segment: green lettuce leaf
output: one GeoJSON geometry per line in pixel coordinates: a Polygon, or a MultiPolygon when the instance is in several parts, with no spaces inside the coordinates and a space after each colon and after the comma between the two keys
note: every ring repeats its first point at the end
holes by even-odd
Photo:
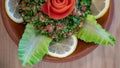
{"type": "Polygon", "coordinates": [[[100,26],[102,25],[99,25],[94,17],[95,16],[90,15],[87,15],[85,22],[83,26],[79,31],[79,33],[77,35],[78,38],[86,42],[93,42],[97,44],[107,45],[111,45],[115,44],[115,39],[106,31],[100,26]]]}
{"type": "Polygon", "coordinates": [[[35,30],[32,24],[27,24],[26,28],[22,37],[19,43],[18,51],[18,55],[21,62],[23,66],[25,66],[30,65],[30,66],[37,63],[42,60],[44,55],[47,54],[48,54],[48,49],[49,43],[50,43],[52,39],[49,38],[41,35],[36,36],[35,31],[35,30]]]}

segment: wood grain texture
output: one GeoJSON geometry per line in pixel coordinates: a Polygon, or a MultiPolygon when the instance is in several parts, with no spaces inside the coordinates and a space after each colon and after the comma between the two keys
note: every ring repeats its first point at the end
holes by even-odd
{"type": "Polygon", "coordinates": [[[101,46],[100,46],[95,50],[86,56],[81,59],[71,62],[63,63],[53,63],[45,62],[41,62],[33,67],[22,67],[18,59],[17,52],[17,46],[15,44],[8,35],[5,29],[5,28],[2,23],[1,14],[0,17],[0,68],[120,68],[120,8],[118,8],[120,5],[120,0],[114,0],[115,4],[113,5],[115,5],[114,14],[112,22],[113,22],[110,28],[109,32],[115,37],[117,42],[116,41],[116,45],[112,47],[110,46],[105,46],[107,47],[101,46]]]}

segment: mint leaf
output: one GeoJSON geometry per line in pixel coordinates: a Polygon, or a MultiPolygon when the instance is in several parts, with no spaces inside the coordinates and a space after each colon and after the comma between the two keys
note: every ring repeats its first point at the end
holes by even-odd
{"type": "Polygon", "coordinates": [[[111,45],[115,44],[115,39],[106,31],[99,25],[94,17],[95,16],[89,15],[87,15],[86,20],[83,27],[80,29],[78,34],[77,35],[78,38],[86,42],[93,42],[97,44],[107,45],[111,45]]]}
{"type": "Polygon", "coordinates": [[[49,43],[50,43],[52,39],[49,38],[41,35],[36,36],[35,33],[35,31],[33,30],[35,30],[32,24],[27,24],[25,31],[19,43],[18,54],[20,60],[23,66],[25,66],[30,65],[30,66],[37,63],[42,60],[44,55],[48,53],[48,49],[49,43]]]}

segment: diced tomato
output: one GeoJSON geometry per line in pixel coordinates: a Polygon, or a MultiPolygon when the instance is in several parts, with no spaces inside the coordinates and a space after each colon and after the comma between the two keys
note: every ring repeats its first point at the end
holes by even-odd
{"type": "Polygon", "coordinates": [[[52,25],[47,25],[46,28],[48,31],[49,32],[53,32],[53,28],[54,29],[52,25]]]}
{"type": "Polygon", "coordinates": [[[24,0],[28,3],[30,1],[28,0],[24,0]]]}

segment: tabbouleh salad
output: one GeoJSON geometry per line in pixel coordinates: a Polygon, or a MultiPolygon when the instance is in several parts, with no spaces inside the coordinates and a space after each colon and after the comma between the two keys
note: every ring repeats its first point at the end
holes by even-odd
{"type": "MultiPolygon", "coordinates": [[[[40,34],[44,35],[48,37],[53,38],[53,41],[59,41],[69,37],[74,34],[78,33],[79,29],[84,25],[83,21],[84,22],[86,14],[89,14],[90,12],[90,8],[89,8],[91,4],[89,0],[86,4],[80,2],[76,2],[76,6],[72,12],[71,14],[64,18],[57,20],[51,18],[43,12],[41,7],[43,3],[46,3],[46,0],[21,0],[20,4],[19,5],[19,12],[22,16],[25,24],[29,23],[33,23],[35,28],[36,28],[36,33],[37,35],[40,34]]],[[[81,0],[77,0],[79,1],[81,0]]]]}

